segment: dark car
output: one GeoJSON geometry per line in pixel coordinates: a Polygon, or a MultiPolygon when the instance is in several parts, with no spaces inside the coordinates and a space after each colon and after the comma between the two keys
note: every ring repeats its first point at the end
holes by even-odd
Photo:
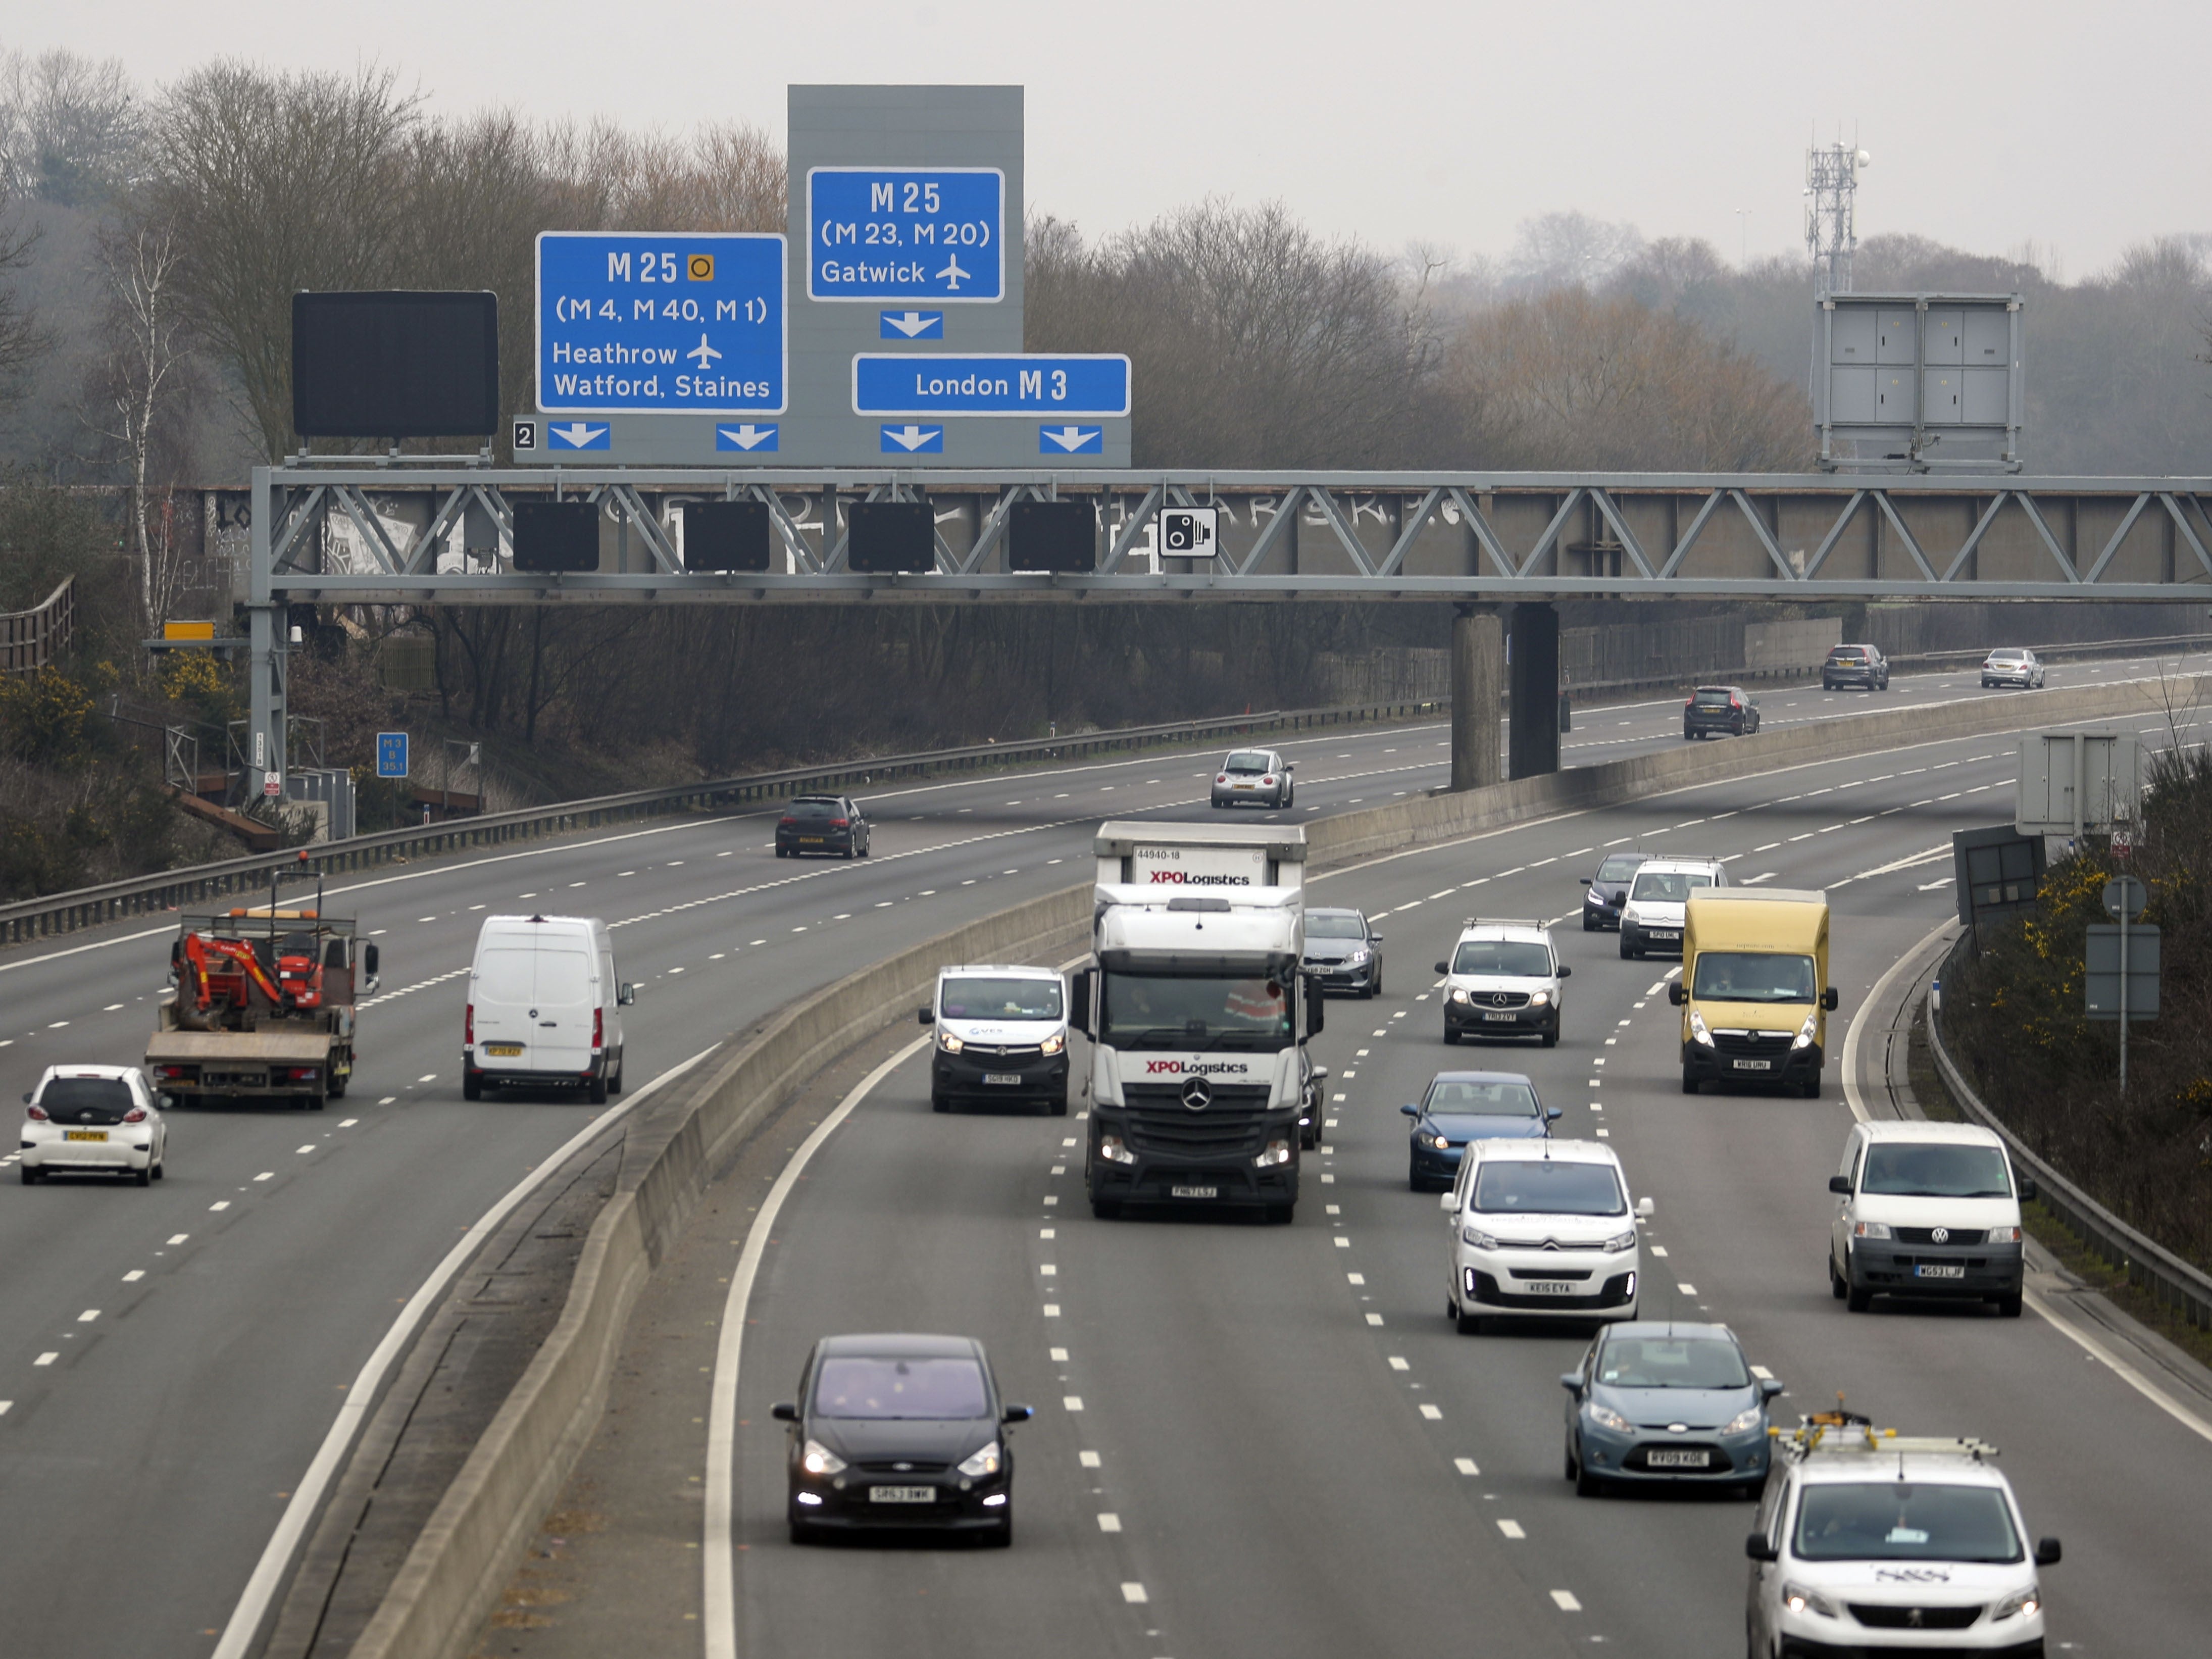
{"type": "Polygon", "coordinates": [[[1583,931],[1619,928],[1620,914],[1637,867],[1656,854],[1631,850],[1607,854],[1594,876],[1582,878],[1586,891],[1583,909],[1583,931]]]}
{"type": "Polygon", "coordinates": [[[1683,731],[1684,740],[1705,738],[1718,732],[1740,736],[1759,730],[1760,718],[1757,701],[1739,686],[1721,685],[1698,687],[1685,704],[1683,731]]]}
{"type": "Polygon", "coordinates": [[[1559,1378],[1568,1395],[1565,1471],[1581,1497],[1598,1497],[1609,1484],[1677,1483],[1728,1486],[1751,1498],[1760,1496],[1769,1462],[1768,1402],[1784,1390],[1780,1382],[1753,1373],[1735,1334],[1723,1324],[1628,1321],[1602,1329],[1574,1370],[1559,1378]]]}
{"type": "Polygon", "coordinates": [[[1532,1080],[1523,1074],[1454,1070],[1435,1075],[1419,1103],[1403,1105],[1401,1112],[1413,1118],[1408,1182],[1413,1191],[1449,1189],[1455,1178],[1465,1146],[1470,1141],[1541,1137],[1561,1115],[1559,1109],[1542,1108],[1532,1080]]]}
{"type": "Polygon", "coordinates": [[[1832,647],[1822,667],[1822,690],[1832,690],[1855,684],[1870,691],[1888,690],[1891,671],[1886,658],[1876,646],[1867,644],[1841,644],[1832,647]]]}
{"type": "Polygon", "coordinates": [[[1304,972],[1318,981],[1325,991],[1346,991],[1370,999],[1380,994],[1382,988],[1382,936],[1374,933],[1364,914],[1353,908],[1318,908],[1305,912],[1304,972]]]}
{"type": "Polygon", "coordinates": [[[798,796],[788,802],[775,830],[775,844],[776,857],[795,857],[805,854],[822,854],[849,858],[870,856],[871,827],[856,802],[845,796],[798,796]]]}
{"type": "Polygon", "coordinates": [[[925,1528],[975,1534],[997,1546],[1012,1542],[1013,1462],[1007,1428],[1032,1416],[1029,1406],[1004,1406],[981,1344],[963,1336],[860,1334],[825,1338],[816,1343],[803,1373],[797,1401],[774,1404],[772,1417],[788,1425],[788,1521],[793,1543],[809,1542],[828,1532],[925,1528]]]}

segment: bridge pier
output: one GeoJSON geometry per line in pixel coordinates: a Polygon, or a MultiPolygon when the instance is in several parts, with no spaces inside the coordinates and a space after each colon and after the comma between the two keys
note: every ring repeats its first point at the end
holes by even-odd
{"type": "Polygon", "coordinates": [[[1509,736],[1510,776],[1514,779],[1553,773],[1560,769],[1559,723],[1557,715],[1559,693],[1559,629],[1557,609],[1549,603],[1522,603],[1512,607],[1508,668],[1511,714],[1509,736]]]}
{"type": "Polygon", "coordinates": [[[1455,606],[1451,629],[1450,656],[1452,690],[1450,790],[1457,793],[1502,781],[1500,757],[1500,708],[1504,679],[1505,655],[1501,623],[1496,606],[1462,604],[1455,606]]]}

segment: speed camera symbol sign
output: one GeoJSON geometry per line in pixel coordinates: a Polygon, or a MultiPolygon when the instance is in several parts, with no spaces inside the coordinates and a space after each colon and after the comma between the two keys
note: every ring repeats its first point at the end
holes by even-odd
{"type": "Polygon", "coordinates": [[[1170,556],[1187,557],[1212,557],[1218,552],[1217,529],[1218,508],[1166,509],[1160,514],[1162,552],[1170,556]]]}

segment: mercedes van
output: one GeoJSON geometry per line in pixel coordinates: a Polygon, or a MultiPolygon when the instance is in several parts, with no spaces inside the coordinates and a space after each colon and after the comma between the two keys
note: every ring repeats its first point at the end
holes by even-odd
{"type": "Polygon", "coordinates": [[[1691,892],[1685,905],[1682,973],[1668,991],[1670,1001],[1681,1009],[1682,1092],[1695,1095],[1704,1081],[1717,1079],[1775,1085],[1809,1098],[1818,1096],[1824,1062],[1826,1014],[1838,1007],[1838,994],[1828,981],[1828,908],[1824,892],[1796,890],[1709,888],[1691,892]]]}
{"type": "Polygon", "coordinates": [[[620,1009],[635,1003],[636,987],[618,981],[607,923],[598,917],[489,916],[483,924],[469,978],[464,1031],[463,1093],[465,1100],[479,1100],[485,1088],[582,1088],[595,1104],[623,1087],[623,1036],[620,1009]]]}

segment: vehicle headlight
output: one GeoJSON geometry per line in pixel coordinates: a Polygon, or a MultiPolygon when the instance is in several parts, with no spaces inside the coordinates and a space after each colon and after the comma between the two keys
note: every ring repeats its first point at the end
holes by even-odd
{"type": "Polygon", "coordinates": [[[1449,1000],[1454,1003],[1465,1005],[1469,1000],[1469,994],[1464,988],[1454,988],[1449,993],[1449,1000]]]}
{"type": "Polygon", "coordinates": [[[1101,1137],[1098,1146],[1098,1155],[1108,1161],[1121,1164],[1133,1164],[1135,1160],[1133,1152],[1127,1149],[1118,1135],[1105,1134],[1101,1137]]]}
{"type": "Polygon", "coordinates": [[[1551,1000],[1551,994],[1546,991],[1538,991],[1532,994],[1529,1000],[1530,1006],[1541,1007],[1548,1006],[1551,1000]]]}
{"type": "Polygon", "coordinates": [[[1869,1221],[1860,1221],[1854,1224],[1852,1236],[1858,1238],[1887,1240],[1893,1237],[1892,1230],[1887,1224],[1869,1221]]]}
{"type": "Polygon", "coordinates": [[[1362,948],[1351,952],[1346,959],[1349,965],[1362,965],[1369,960],[1370,952],[1367,949],[1362,948]]]}
{"type": "Polygon", "coordinates": [[[1713,1047],[1713,1039],[1700,1012],[1692,1009],[1689,1015],[1689,1025],[1693,1041],[1708,1048],[1713,1047]]]}
{"type": "Polygon", "coordinates": [[[1590,1420],[1599,1426],[1617,1433],[1632,1434],[1636,1433],[1635,1425],[1620,1413],[1605,1406],[1593,1402],[1586,1407],[1590,1420]]]}
{"type": "Polygon", "coordinates": [[[1046,1056],[1056,1055],[1065,1048],[1066,1038],[1064,1033],[1057,1033],[1045,1038],[1040,1045],[1042,1054],[1046,1056]]]}
{"type": "Polygon", "coordinates": [[[807,1474],[818,1476],[833,1474],[844,1471],[848,1466],[845,1461],[817,1441],[810,1438],[805,1443],[800,1462],[802,1468],[807,1474]]]}
{"type": "Polygon", "coordinates": [[[1791,1613],[1812,1613],[1832,1620],[1837,1616],[1834,1604],[1823,1595],[1808,1586],[1793,1582],[1784,1583],[1782,1593],[1785,1605],[1791,1613]]]}
{"type": "Polygon", "coordinates": [[[997,1474],[1001,1466],[1001,1449],[999,1442],[994,1439],[957,1466],[958,1474],[972,1478],[979,1478],[997,1474]]]}
{"type": "Polygon", "coordinates": [[[1601,1249],[1607,1253],[1620,1253],[1633,1249],[1638,1243],[1638,1235],[1632,1227],[1628,1231],[1604,1241],[1601,1249]]]}
{"type": "Polygon", "coordinates": [[[963,1040],[948,1030],[940,1029],[938,1034],[938,1045],[945,1053],[956,1054],[962,1052],[965,1046],[963,1040]]]}
{"type": "Polygon", "coordinates": [[[1991,1622],[1997,1622],[2015,1615],[2032,1617],[2040,1610],[2039,1585],[2032,1584],[2025,1589],[2013,1593],[1997,1602],[1991,1612],[1991,1622]]]}
{"type": "Polygon", "coordinates": [[[1586,905],[1603,905],[1606,902],[1596,888],[1593,886],[1586,890],[1584,902],[1586,905]]]}
{"type": "Polygon", "coordinates": [[[1793,1049],[1802,1049],[1810,1046],[1814,1040],[1816,1030],[1817,1014],[1816,1011],[1808,1014],[1796,1034],[1792,1044],[1793,1049]]]}
{"type": "Polygon", "coordinates": [[[1290,1142],[1286,1138],[1271,1140],[1263,1152],[1256,1156],[1254,1161],[1258,1167],[1266,1168],[1285,1164],[1291,1160],[1291,1153],[1290,1142]]]}
{"type": "Polygon", "coordinates": [[[1465,1243],[1478,1249],[1494,1249],[1498,1248],[1498,1239],[1472,1224],[1462,1227],[1462,1238],[1465,1243]]]}
{"type": "Polygon", "coordinates": [[[1733,1436],[1753,1431],[1762,1425],[1763,1411],[1761,1405],[1755,1404],[1746,1408],[1727,1422],[1719,1431],[1723,1436],[1733,1436]]]}
{"type": "Polygon", "coordinates": [[[2020,1243],[2022,1238],[2021,1229],[2015,1227],[1993,1227],[1986,1231],[1984,1242],[1988,1243],[2020,1243]]]}
{"type": "Polygon", "coordinates": [[[1425,1143],[1437,1150],[1448,1150],[1451,1144],[1447,1137],[1440,1133],[1421,1137],[1425,1143]]]}

